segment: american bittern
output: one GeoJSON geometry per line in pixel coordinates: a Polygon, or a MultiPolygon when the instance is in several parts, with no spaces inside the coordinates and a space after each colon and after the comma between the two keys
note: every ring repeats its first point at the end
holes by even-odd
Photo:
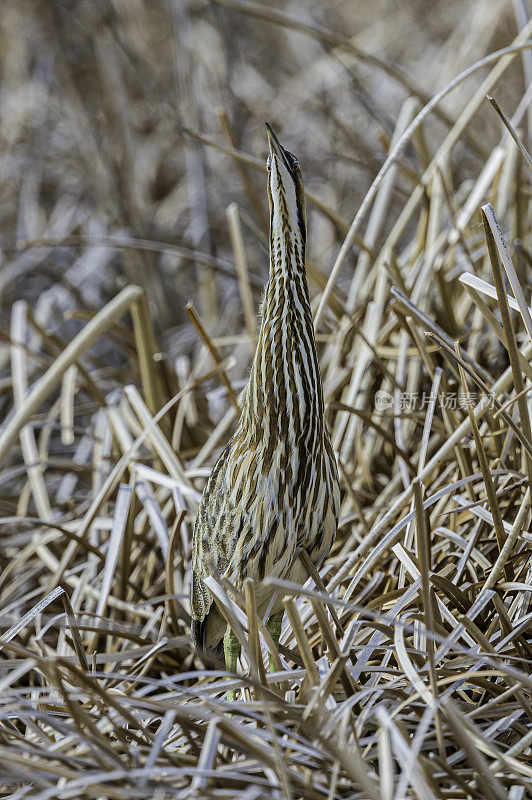
{"type": "Polygon", "coordinates": [[[192,636],[198,650],[216,649],[223,637],[226,669],[235,672],[240,646],[236,637],[222,617],[202,579],[210,575],[223,576],[239,589],[247,576],[255,581],[258,614],[262,617],[270,609],[267,626],[277,646],[283,613],[281,600],[262,584],[265,576],[282,577],[302,584],[308,575],[297,554],[304,548],[318,568],[331,548],[337,527],[340,500],[337,468],[324,418],[323,390],[317,356],[305,268],[306,222],[303,185],[298,160],[281,146],[271,127],[267,125],[269,144],[268,171],[268,192],[270,212],[270,275],[263,302],[263,314],[258,343],[237,429],[214,467],[203,492],[193,535],[192,636]]]}

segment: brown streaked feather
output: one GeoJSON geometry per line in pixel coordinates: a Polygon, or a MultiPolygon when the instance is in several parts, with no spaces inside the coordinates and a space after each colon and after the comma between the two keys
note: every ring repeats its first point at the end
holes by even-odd
{"type": "MultiPolygon", "coordinates": [[[[272,133],[271,142],[271,168],[268,181],[270,212],[270,274],[263,301],[261,328],[242,411],[235,434],[219,458],[205,486],[193,534],[192,635],[197,647],[213,649],[221,642],[226,626],[202,580],[209,575],[223,576],[240,589],[246,576],[256,580],[257,610],[264,615],[273,594],[261,583],[267,575],[303,581],[306,574],[295,557],[298,547],[305,547],[315,565],[320,566],[332,546],[339,514],[339,489],[337,468],[324,420],[323,392],[317,355],[305,268],[306,224],[303,185],[295,157],[283,150],[272,133]]],[[[273,613],[282,607],[279,600],[269,612],[273,613]]]]}

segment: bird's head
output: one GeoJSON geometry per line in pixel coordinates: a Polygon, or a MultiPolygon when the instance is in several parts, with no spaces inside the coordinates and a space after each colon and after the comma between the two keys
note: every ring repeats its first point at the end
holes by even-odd
{"type": "Polygon", "coordinates": [[[300,239],[303,249],[306,239],[306,220],[304,191],[300,168],[298,159],[291,153],[283,148],[270,125],[266,123],[269,144],[268,167],[268,193],[270,209],[270,223],[272,236],[285,233],[289,229],[300,239]]]}

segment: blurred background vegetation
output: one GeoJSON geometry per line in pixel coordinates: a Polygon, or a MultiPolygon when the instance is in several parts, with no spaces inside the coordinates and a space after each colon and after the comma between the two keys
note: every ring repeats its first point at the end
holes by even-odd
{"type": "MultiPolygon", "coordinates": [[[[306,185],[348,226],[385,157],[402,104],[412,93],[425,100],[473,61],[511,41],[517,32],[513,5],[496,0],[418,1],[281,2],[267,3],[124,0],[3,0],[0,18],[0,212],[1,252],[0,281],[4,325],[14,299],[27,298],[37,315],[70,337],[77,324],[62,320],[65,309],[96,309],[129,281],[145,286],[164,347],[171,358],[189,351],[196,341],[182,310],[193,297],[213,334],[235,332],[242,328],[242,310],[234,275],[226,208],[238,202],[257,301],[267,270],[265,180],[260,168],[267,152],[263,121],[271,121],[285,145],[300,157],[306,185]],[[105,246],[109,236],[179,245],[197,252],[179,254],[105,246]],[[258,159],[255,167],[242,164],[220,150],[217,145],[234,147],[258,159]],[[16,250],[16,243],[41,238],[67,241],[63,245],[16,250]],[[96,246],[87,246],[88,239],[103,240],[96,246]]],[[[458,187],[474,175],[500,133],[491,108],[477,114],[466,138],[453,151],[452,175],[458,187]]],[[[310,258],[327,275],[346,232],[313,206],[309,209],[310,258]]],[[[427,159],[473,93],[468,81],[441,104],[447,119],[432,115],[422,134],[427,159]]],[[[393,221],[420,174],[420,162],[411,149],[404,154],[400,176],[394,188],[389,219],[393,221]]],[[[498,89],[510,108],[523,91],[522,69],[511,69],[498,89]]],[[[340,287],[348,292],[358,250],[354,248],[341,275],[340,287]]]]}

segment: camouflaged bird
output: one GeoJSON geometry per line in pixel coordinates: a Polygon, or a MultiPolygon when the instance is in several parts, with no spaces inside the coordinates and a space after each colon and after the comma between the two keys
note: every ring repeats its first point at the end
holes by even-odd
{"type": "Polygon", "coordinates": [[[240,589],[246,577],[254,579],[259,616],[269,613],[267,624],[277,645],[283,616],[281,597],[277,597],[270,608],[273,592],[262,584],[266,575],[303,583],[308,575],[297,554],[304,548],[317,568],[323,563],[332,545],[337,528],[340,500],[337,466],[324,420],[323,390],[317,356],[305,268],[306,222],[303,185],[298,160],[281,146],[271,127],[267,125],[269,143],[268,172],[268,192],[270,212],[270,274],[263,302],[263,314],[258,343],[237,429],[212,470],[202,496],[193,534],[193,568],[191,596],[193,641],[199,650],[214,650],[223,638],[227,669],[235,672],[239,649],[238,641],[222,617],[202,579],[210,575],[223,576],[240,589]]]}

